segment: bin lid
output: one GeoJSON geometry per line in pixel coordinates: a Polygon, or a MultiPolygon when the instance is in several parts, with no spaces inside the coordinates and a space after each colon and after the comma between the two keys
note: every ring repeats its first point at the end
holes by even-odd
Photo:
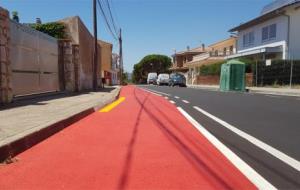
{"type": "Polygon", "coordinates": [[[246,64],[238,60],[234,59],[232,60],[230,60],[225,63],[229,65],[236,64],[240,64],[244,65],[246,64]]]}

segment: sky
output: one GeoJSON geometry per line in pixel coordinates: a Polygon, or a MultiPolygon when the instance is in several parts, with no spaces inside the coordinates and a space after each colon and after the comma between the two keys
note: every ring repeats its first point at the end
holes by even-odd
{"type": "MultiPolygon", "coordinates": [[[[125,71],[132,72],[133,65],[137,63],[145,56],[149,54],[162,54],[170,56],[176,51],[185,50],[187,46],[194,47],[199,47],[202,43],[208,45],[226,38],[230,37],[229,29],[258,16],[263,6],[273,1],[271,0],[109,0],[111,4],[114,17],[118,26],[122,28],[123,43],[124,65],[125,71]]],[[[92,0],[0,0],[0,6],[12,11],[18,11],[21,22],[27,23],[34,22],[37,17],[41,18],[43,23],[59,20],[66,17],[79,15],[92,34],[93,29],[92,12],[92,0]]],[[[104,21],[101,16],[98,20],[98,37],[103,40],[110,42],[114,45],[113,52],[118,52],[118,45],[111,35],[105,25],[104,21]]]]}

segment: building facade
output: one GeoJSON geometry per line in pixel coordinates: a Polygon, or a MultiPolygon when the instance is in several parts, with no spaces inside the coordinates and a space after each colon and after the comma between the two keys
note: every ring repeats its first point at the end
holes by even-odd
{"type": "Polygon", "coordinates": [[[300,59],[300,40],[299,36],[300,30],[300,0],[276,0],[263,8],[260,16],[256,18],[231,29],[230,32],[237,32],[238,39],[237,46],[237,53],[233,55],[227,57],[232,58],[245,57],[256,60],[277,59],[300,59]]]}
{"type": "Polygon", "coordinates": [[[237,43],[236,37],[233,36],[229,38],[221,41],[220,41],[208,46],[206,49],[206,51],[200,54],[193,56],[192,60],[186,64],[188,68],[188,75],[187,80],[188,84],[192,84],[192,85],[196,84],[200,84],[202,79],[201,80],[200,71],[202,66],[205,65],[209,65],[224,62],[227,56],[228,56],[232,55],[236,53],[236,41],[237,43]]]}

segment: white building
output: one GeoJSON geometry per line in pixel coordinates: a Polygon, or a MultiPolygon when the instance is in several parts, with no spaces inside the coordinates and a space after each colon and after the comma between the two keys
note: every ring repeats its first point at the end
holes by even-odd
{"type": "Polygon", "coordinates": [[[265,6],[262,11],[260,16],[256,18],[231,29],[230,32],[237,32],[238,39],[237,42],[237,54],[226,57],[229,58],[246,57],[258,60],[261,59],[300,59],[300,0],[275,0],[270,4],[265,6]]]}

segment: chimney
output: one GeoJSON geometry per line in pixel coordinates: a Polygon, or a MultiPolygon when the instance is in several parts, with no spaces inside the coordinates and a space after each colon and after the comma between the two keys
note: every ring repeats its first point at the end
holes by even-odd
{"type": "Polygon", "coordinates": [[[36,24],[42,24],[41,19],[40,18],[36,18],[36,24]]]}
{"type": "Polygon", "coordinates": [[[205,51],[205,45],[206,44],[202,43],[202,51],[205,51]]]}

